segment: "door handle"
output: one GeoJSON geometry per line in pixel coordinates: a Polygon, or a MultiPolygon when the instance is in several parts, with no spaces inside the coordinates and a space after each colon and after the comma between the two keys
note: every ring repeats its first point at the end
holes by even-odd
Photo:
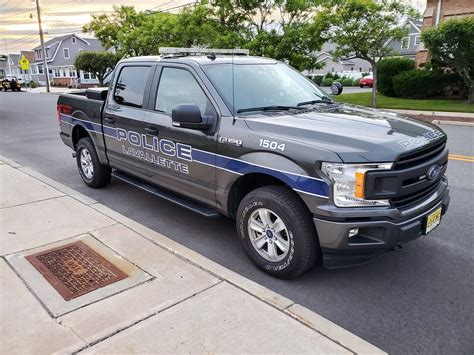
{"type": "Polygon", "coordinates": [[[148,135],[158,135],[158,129],[155,127],[147,127],[146,126],[145,131],[148,135]]]}
{"type": "Polygon", "coordinates": [[[103,119],[108,123],[113,124],[115,123],[115,119],[110,117],[107,117],[103,119]]]}

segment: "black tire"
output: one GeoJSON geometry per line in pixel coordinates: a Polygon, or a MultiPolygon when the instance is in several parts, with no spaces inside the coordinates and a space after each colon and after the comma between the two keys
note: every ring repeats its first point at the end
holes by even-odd
{"type": "Polygon", "coordinates": [[[110,182],[111,176],[111,169],[109,166],[103,165],[100,162],[98,156],[91,138],[90,137],[86,137],[79,140],[76,149],[76,161],[79,172],[85,184],[93,188],[100,188],[106,186],[110,182]],[[92,165],[92,174],[84,168],[81,163],[81,157],[85,150],[84,154],[88,153],[90,157],[90,161],[92,165]]]}
{"type": "MultiPolygon", "coordinates": [[[[244,197],[238,208],[236,222],[238,235],[248,255],[254,264],[267,273],[278,278],[288,279],[296,277],[311,268],[320,257],[320,248],[315,228],[310,213],[301,199],[291,190],[282,186],[266,186],[254,190],[244,197]],[[250,238],[254,238],[249,231],[249,220],[252,215],[257,215],[263,209],[269,210],[282,220],[286,227],[285,238],[289,243],[289,248],[287,254],[281,253],[282,260],[276,261],[271,261],[261,255],[253,245],[250,238]]],[[[261,236],[269,236],[262,230],[261,236]]]]}
{"type": "Polygon", "coordinates": [[[363,88],[364,86],[365,85],[360,85],[360,88],[363,88]]]}

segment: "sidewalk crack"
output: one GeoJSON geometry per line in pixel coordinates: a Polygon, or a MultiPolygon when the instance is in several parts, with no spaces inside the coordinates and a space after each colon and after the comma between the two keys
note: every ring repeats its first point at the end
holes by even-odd
{"type": "Polygon", "coordinates": [[[64,323],[62,319],[55,319],[55,322],[59,325],[70,330],[74,335],[84,343],[83,347],[87,347],[91,344],[83,338],[70,326],[64,323]]]}

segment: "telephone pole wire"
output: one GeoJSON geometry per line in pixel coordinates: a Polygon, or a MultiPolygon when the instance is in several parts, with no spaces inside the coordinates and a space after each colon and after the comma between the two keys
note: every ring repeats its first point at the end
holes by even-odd
{"type": "Polygon", "coordinates": [[[36,7],[38,19],[39,33],[40,37],[42,57],[43,61],[44,71],[46,79],[46,92],[50,92],[49,71],[47,64],[46,55],[46,51],[44,41],[44,36],[42,28],[41,15],[39,0],[35,0],[36,2],[36,7]]]}

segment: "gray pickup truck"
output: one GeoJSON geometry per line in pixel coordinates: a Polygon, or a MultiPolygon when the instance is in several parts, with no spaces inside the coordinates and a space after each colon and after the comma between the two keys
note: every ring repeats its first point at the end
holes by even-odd
{"type": "Polygon", "coordinates": [[[92,89],[81,93],[60,95],[57,107],[61,138],[73,151],[81,177],[88,186],[98,188],[108,184],[112,176],[207,217],[225,216],[236,219],[237,233],[250,259],[268,274],[288,279],[301,274],[317,263],[332,268],[364,263],[390,250],[400,250],[402,244],[429,233],[438,225],[449,204],[448,180],[445,176],[448,159],[445,133],[438,127],[388,112],[336,103],[319,87],[286,64],[271,59],[244,55],[238,51],[194,53],[190,50],[164,51],[160,56],[123,59],[117,64],[108,89],[92,89]]]}

